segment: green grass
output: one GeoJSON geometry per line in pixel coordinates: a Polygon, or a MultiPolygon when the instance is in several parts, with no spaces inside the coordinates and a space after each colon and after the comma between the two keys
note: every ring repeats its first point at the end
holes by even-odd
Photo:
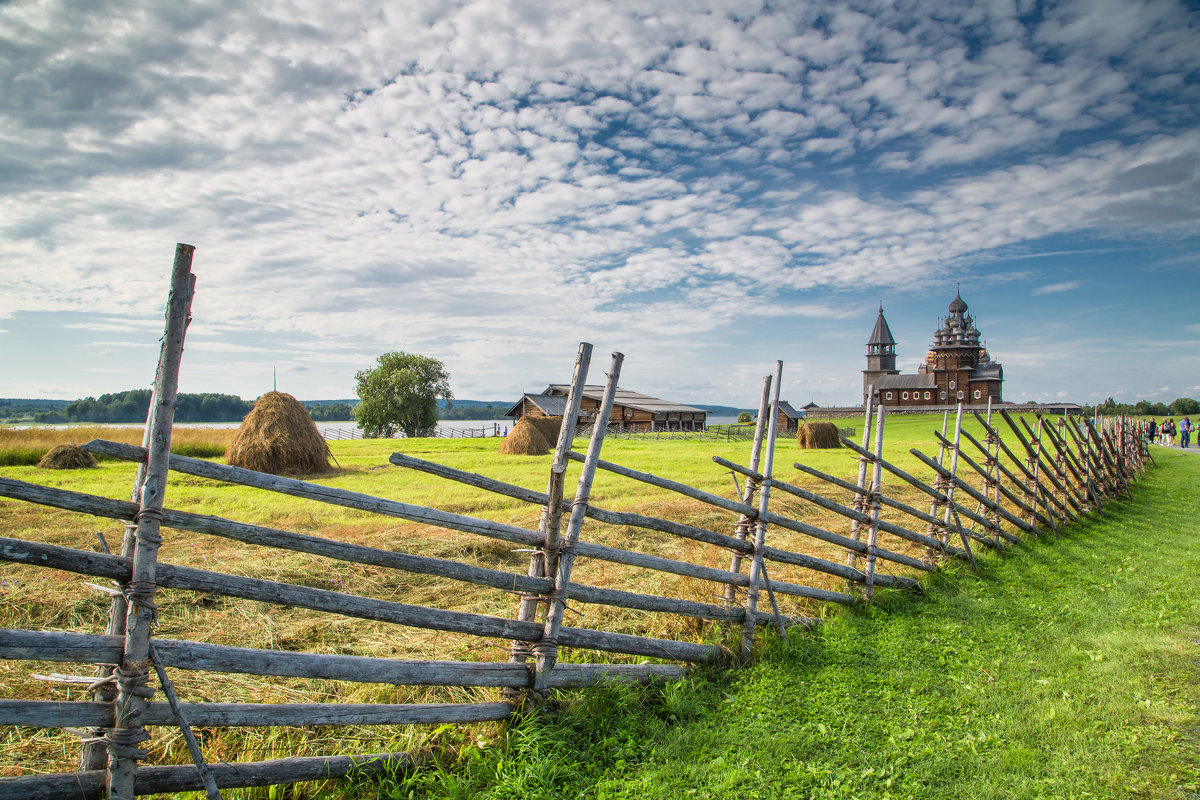
{"type": "Polygon", "coordinates": [[[1200,633],[1200,532],[1194,488],[1200,475],[1200,458],[1156,452],[1160,465],[1135,486],[1133,500],[1112,501],[1092,518],[1064,529],[1062,538],[1041,540],[985,561],[981,577],[962,569],[932,583],[922,597],[888,595],[879,609],[835,612],[819,630],[769,644],[752,666],[742,671],[698,675],[682,683],[629,689],[605,688],[563,697],[563,705],[512,727],[496,741],[466,741],[455,761],[406,779],[343,785],[337,797],[451,798],[1193,798],[1200,794],[1198,640],[1200,633]]]}

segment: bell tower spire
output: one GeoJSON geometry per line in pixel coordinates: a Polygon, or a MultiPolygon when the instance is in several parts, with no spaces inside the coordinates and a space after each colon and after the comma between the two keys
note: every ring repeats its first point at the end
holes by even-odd
{"type": "Polygon", "coordinates": [[[863,372],[863,391],[865,404],[868,387],[876,383],[878,378],[884,375],[895,375],[899,373],[896,367],[896,343],[885,318],[881,303],[875,325],[867,343],[867,368],[863,372]]]}

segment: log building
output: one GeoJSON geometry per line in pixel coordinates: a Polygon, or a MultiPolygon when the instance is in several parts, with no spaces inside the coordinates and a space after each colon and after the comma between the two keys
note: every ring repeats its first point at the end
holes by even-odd
{"type": "MultiPolygon", "coordinates": [[[[682,431],[705,430],[707,414],[704,410],[655,398],[617,388],[610,423],[632,431],[682,431]]],[[[543,417],[561,417],[565,413],[566,401],[570,386],[566,384],[553,384],[540,394],[525,394],[504,416],[519,418],[526,416],[543,417]]],[[[605,387],[598,385],[585,385],[582,395],[579,420],[580,424],[589,424],[598,412],[605,387]]]]}
{"type": "Polygon", "coordinates": [[[943,318],[924,361],[915,374],[901,374],[896,367],[896,342],[885,319],[882,305],[867,345],[867,369],[863,370],[863,397],[865,405],[869,386],[875,386],[874,403],[893,407],[954,405],[958,403],[975,404],[998,403],[1002,401],[1003,368],[1001,364],[992,361],[960,292],[949,306],[949,315],[943,318]]]}

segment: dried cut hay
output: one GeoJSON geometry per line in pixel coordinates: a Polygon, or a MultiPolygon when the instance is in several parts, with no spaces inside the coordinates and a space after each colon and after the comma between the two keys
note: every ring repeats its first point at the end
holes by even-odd
{"type": "Polygon", "coordinates": [[[329,446],[318,431],[309,414],[302,404],[289,394],[272,391],[259,398],[234,435],[227,453],[227,464],[273,474],[317,474],[331,472],[329,446]]]}
{"type": "Polygon", "coordinates": [[[508,436],[503,439],[500,445],[499,453],[509,455],[546,455],[551,451],[551,447],[537,425],[531,422],[529,417],[524,417],[517,422],[508,436]]]}
{"type": "Polygon", "coordinates": [[[37,467],[48,469],[70,469],[95,468],[97,463],[94,457],[79,446],[74,444],[62,444],[52,447],[38,462],[37,467]]]}
{"type": "Polygon", "coordinates": [[[832,422],[812,422],[810,423],[802,423],[798,426],[797,435],[798,444],[800,449],[831,449],[840,447],[838,427],[832,422]]]}
{"type": "Polygon", "coordinates": [[[528,421],[536,427],[546,441],[552,448],[557,442],[560,430],[563,420],[563,416],[531,416],[527,415],[521,418],[521,421],[528,421]]]}

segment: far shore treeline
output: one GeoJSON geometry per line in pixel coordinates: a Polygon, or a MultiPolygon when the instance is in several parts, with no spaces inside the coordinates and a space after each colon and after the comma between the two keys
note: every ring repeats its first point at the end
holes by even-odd
{"type": "MultiPolygon", "coordinates": [[[[0,398],[0,422],[44,424],[89,423],[143,423],[147,416],[151,394],[149,389],[138,389],[69,401],[65,400],[0,398]]],[[[185,423],[213,423],[240,422],[253,407],[254,403],[233,395],[210,393],[180,393],[174,420],[185,423]]],[[[502,402],[455,400],[452,405],[444,401],[439,402],[438,418],[448,420],[500,420],[512,405],[502,402]]],[[[353,409],[358,399],[324,401],[301,401],[315,422],[353,421],[353,409]]]]}

